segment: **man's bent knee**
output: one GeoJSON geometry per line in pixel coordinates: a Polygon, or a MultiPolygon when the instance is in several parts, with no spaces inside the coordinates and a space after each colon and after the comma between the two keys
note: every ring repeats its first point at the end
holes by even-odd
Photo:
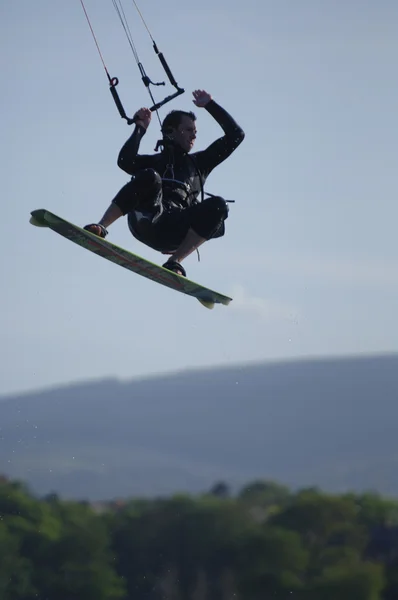
{"type": "Polygon", "coordinates": [[[214,211],[218,213],[224,220],[229,217],[228,216],[229,210],[228,204],[225,200],[225,199],[220,196],[214,196],[205,201],[211,203],[212,206],[214,211]]]}
{"type": "Polygon", "coordinates": [[[159,174],[153,169],[148,168],[140,171],[134,176],[131,183],[134,183],[136,187],[143,190],[147,190],[149,187],[153,191],[159,191],[162,187],[162,180],[159,174]]]}
{"type": "Polygon", "coordinates": [[[132,177],[131,181],[123,186],[113,200],[113,203],[119,207],[123,215],[124,215],[138,208],[150,207],[155,204],[162,189],[162,180],[159,174],[154,169],[145,169],[138,172],[132,177]]]}
{"type": "Polygon", "coordinates": [[[224,223],[225,219],[227,219],[229,210],[227,202],[221,196],[214,196],[197,205],[196,205],[191,224],[192,229],[200,236],[208,240],[214,237],[221,237],[225,232],[224,223]]]}

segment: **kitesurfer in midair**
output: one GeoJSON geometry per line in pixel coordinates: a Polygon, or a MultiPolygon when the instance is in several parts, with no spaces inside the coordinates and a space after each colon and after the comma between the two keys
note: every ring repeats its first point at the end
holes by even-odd
{"type": "Polygon", "coordinates": [[[193,101],[197,107],[204,109],[219,123],[225,134],[203,150],[190,154],[196,138],[196,117],[193,112],[176,110],[169,112],[162,124],[162,139],[158,143],[162,151],[154,155],[138,154],[140,143],[151,121],[151,111],[147,108],[141,108],[134,114],[135,126],[133,133],[120,150],[117,165],[131,176],[131,180],[120,189],[98,223],[87,224],[84,228],[104,238],[109,226],[119,218],[126,215],[130,231],[137,240],[154,249],[171,256],[163,266],[186,277],[182,261],[206,241],[223,236],[225,232],[225,220],[228,216],[228,203],[220,196],[209,195],[205,200],[203,187],[206,180],[213,169],[231,155],[244,139],[244,132],[229,114],[205,90],[194,90],[193,101]]]}

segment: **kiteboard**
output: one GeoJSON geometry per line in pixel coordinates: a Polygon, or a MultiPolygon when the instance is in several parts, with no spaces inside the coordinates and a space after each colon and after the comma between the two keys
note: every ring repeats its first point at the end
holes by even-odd
{"type": "Polygon", "coordinates": [[[195,298],[206,308],[213,309],[215,304],[228,305],[233,299],[228,297],[192,281],[184,277],[120,247],[60,217],[45,209],[38,209],[31,212],[30,224],[40,227],[47,227],[64,237],[86,249],[112,262],[162,285],[195,298]]]}

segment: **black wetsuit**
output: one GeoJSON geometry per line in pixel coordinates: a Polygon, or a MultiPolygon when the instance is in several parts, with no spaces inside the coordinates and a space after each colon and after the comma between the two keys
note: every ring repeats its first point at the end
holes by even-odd
{"type": "Polygon", "coordinates": [[[142,126],[136,126],[134,132],[121,149],[118,159],[118,166],[133,178],[120,190],[113,201],[128,218],[128,223],[131,233],[144,244],[161,251],[173,251],[178,247],[190,227],[199,235],[207,239],[224,235],[224,222],[228,215],[228,207],[224,199],[218,196],[204,199],[203,192],[204,183],[212,170],[229,156],[244,139],[244,132],[226,111],[212,99],[205,107],[222,128],[225,134],[211,144],[207,149],[190,154],[183,151],[181,147],[164,139],[162,151],[158,154],[146,155],[138,154],[139,145],[146,131],[142,126]]]}

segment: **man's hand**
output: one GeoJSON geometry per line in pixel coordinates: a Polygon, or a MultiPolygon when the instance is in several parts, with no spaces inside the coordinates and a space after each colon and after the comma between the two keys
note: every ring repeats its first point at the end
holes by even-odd
{"type": "Polygon", "coordinates": [[[147,129],[151,121],[152,114],[150,110],[147,108],[141,108],[135,113],[134,117],[134,121],[136,124],[141,126],[147,129]]]}
{"type": "Polygon", "coordinates": [[[193,101],[196,106],[201,107],[205,107],[212,99],[211,95],[206,92],[207,91],[201,90],[196,90],[192,92],[194,97],[193,101]]]}

